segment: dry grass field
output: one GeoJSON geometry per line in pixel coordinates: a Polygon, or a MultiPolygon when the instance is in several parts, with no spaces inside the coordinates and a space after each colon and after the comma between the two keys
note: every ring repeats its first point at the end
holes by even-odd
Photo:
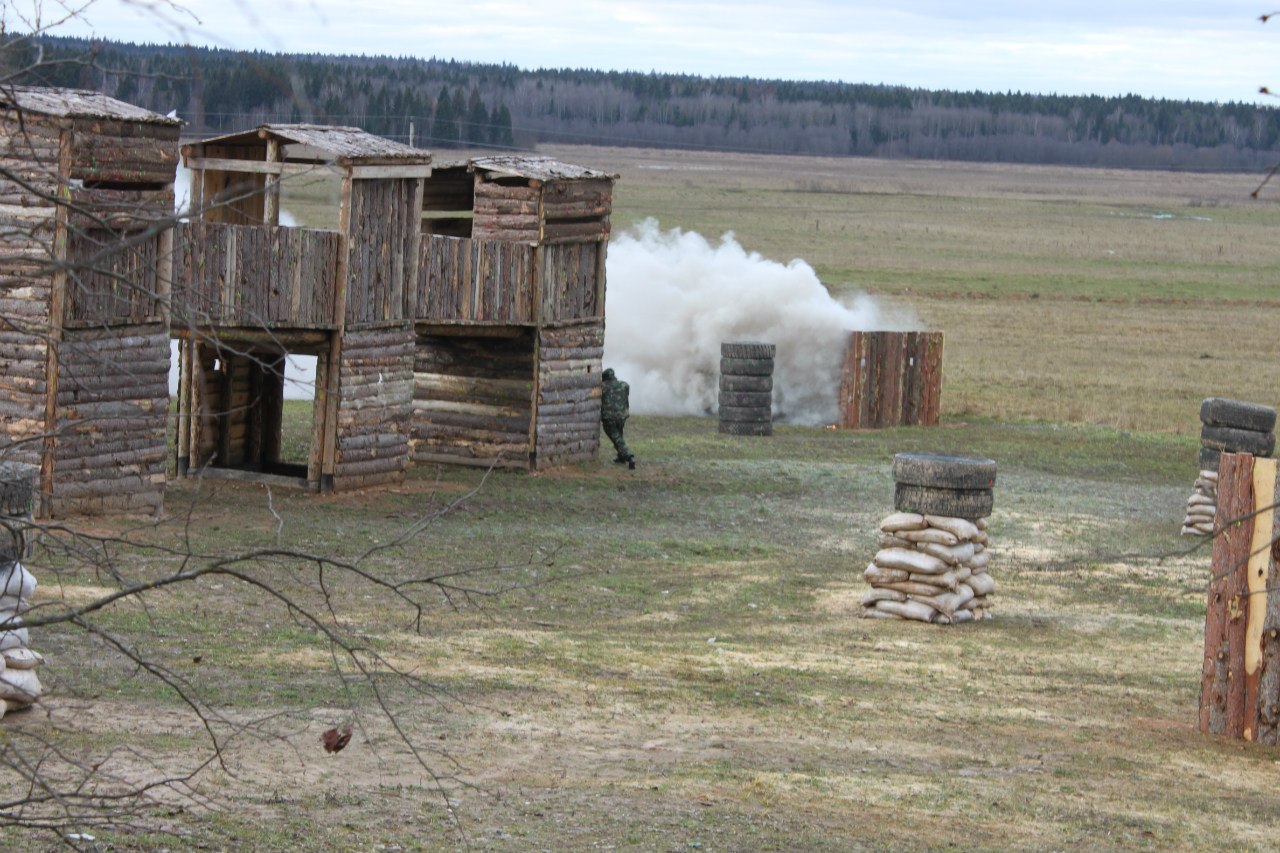
{"type": "Polygon", "coordinates": [[[96,851],[523,851],[1272,850],[1280,831],[1274,796],[1279,751],[1197,734],[1207,555],[1176,535],[1194,475],[1197,402],[1211,393],[1275,403],[1279,203],[1248,200],[1253,176],[1171,175],[1011,167],[559,149],[561,158],[618,171],[615,227],[646,217],[713,236],[732,229],[746,247],[776,259],[806,258],[835,292],[865,289],[909,308],[947,335],[942,427],[855,432],[781,426],[772,438],[728,438],[709,419],[635,418],[627,428],[640,468],[598,464],[528,476],[419,465],[403,486],[379,492],[321,497],[238,483],[181,481],[169,489],[165,519],[77,520],[78,539],[54,530],[32,561],[45,607],[77,602],[190,564],[236,556],[233,569],[86,614],[98,636],[68,625],[31,630],[49,693],[37,710],[4,718],[5,744],[44,742],[130,783],[193,770],[208,755],[209,733],[227,737],[221,758],[128,818],[45,833],[0,829],[0,849],[55,850],[68,830],[91,833],[96,851]],[[956,628],[858,619],[862,569],[874,553],[876,522],[892,509],[892,454],[906,450],[976,453],[1000,463],[992,525],[997,617],[956,628]],[[394,585],[431,573],[467,570],[450,597],[428,587],[421,616],[390,591],[343,575],[342,564],[394,585]],[[213,720],[206,729],[175,694],[110,648],[115,636],[176,677],[213,720]],[[255,582],[272,583],[359,651],[355,661],[255,582]],[[326,754],[319,734],[350,722],[354,738],[342,753],[326,754]],[[110,553],[119,575],[98,571],[90,557],[110,553]],[[336,560],[320,587],[314,556],[336,560]]]}
{"type": "Polygon", "coordinates": [[[836,295],[864,290],[901,304],[946,336],[944,414],[1091,423],[1130,429],[1195,433],[1198,401],[1210,395],[1280,403],[1280,288],[1280,186],[1251,199],[1260,176],[1182,174],[1001,165],[711,154],[687,152],[556,148],[550,154],[619,173],[613,220],[617,230],[646,217],[714,238],[730,230],[745,247],[775,260],[805,259],[836,295]]]}

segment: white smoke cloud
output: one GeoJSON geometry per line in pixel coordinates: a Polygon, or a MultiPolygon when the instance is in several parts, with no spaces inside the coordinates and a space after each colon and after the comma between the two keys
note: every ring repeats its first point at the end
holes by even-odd
{"type": "Polygon", "coordinates": [[[651,218],[613,239],[608,253],[605,360],[631,387],[631,411],[638,414],[709,415],[716,410],[721,342],[762,342],[775,344],[773,407],[776,421],[820,425],[835,422],[841,367],[850,330],[907,330],[921,328],[915,317],[890,316],[865,293],[845,304],[833,298],[809,265],[799,259],[783,264],[746,251],[728,232],[714,245],[699,234],[678,229],[665,231],[651,218]]]}

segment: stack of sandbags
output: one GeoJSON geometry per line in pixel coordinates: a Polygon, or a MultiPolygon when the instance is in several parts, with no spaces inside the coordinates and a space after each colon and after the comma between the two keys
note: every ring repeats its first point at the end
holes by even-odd
{"type": "Polygon", "coordinates": [[[718,402],[718,432],[734,435],[772,436],[772,397],[774,361],[776,349],[775,344],[755,342],[722,342],[718,402]]]}
{"type": "Polygon", "coordinates": [[[873,588],[861,598],[865,616],[872,618],[897,618],[946,624],[982,619],[990,611],[995,584],[988,570],[990,557],[986,518],[973,520],[898,511],[881,521],[878,542],[880,549],[862,576],[873,588]]]}
{"type": "Polygon", "coordinates": [[[43,661],[42,656],[30,649],[27,629],[23,627],[20,616],[28,607],[36,587],[36,580],[22,565],[20,560],[29,554],[32,524],[31,508],[38,468],[18,463],[0,463],[0,716],[9,711],[27,708],[39,698],[43,690],[35,671],[43,661]]]}
{"type": "Polygon", "coordinates": [[[1219,456],[1221,452],[1248,453],[1260,457],[1270,457],[1274,451],[1276,410],[1265,405],[1215,397],[1203,400],[1200,415],[1202,424],[1199,460],[1200,471],[1187,504],[1187,510],[1181,531],[1182,535],[1212,536],[1216,511],[1219,456]]]}
{"type": "Polygon", "coordinates": [[[43,689],[35,669],[43,663],[43,656],[30,649],[27,629],[21,626],[20,614],[26,611],[36,587],[36,580],[18,561],[0,567],[0,716],[9,711],[24,709],[32,704],[41,696],[43,689]]]}
{"type": "Polygon", "coordinates": [[[996,463],[989,459],[926,453],[902,453],[895,455],[895,513],[882,520],[878,540],[879,550],[863,575],[872,588],[862,599],[865,617],[896,618],[948,624],[969,621],[989,616],[995,584],[988,571],[990,559],[987,517],[992,510],[996,463]]]}

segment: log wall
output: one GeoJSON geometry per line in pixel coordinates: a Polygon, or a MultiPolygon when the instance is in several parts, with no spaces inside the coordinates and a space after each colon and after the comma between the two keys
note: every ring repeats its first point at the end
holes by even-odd
{"type": "Polygon", "coordinates": [[[53,515],[118,511],[158,511],[162,505],[167,456],[168,378],[170,355],[168,330],[162,323],[140,326],[66,331],[59,347],[53,490],[49,511],[53,515]]]}
{"type": "Polygon", "coordinates": [[[1280,513],[1275,505],[1280,489],[1276,460],[1256,458],[1248,454],[1223,453],[1220,460],[1217,510],[1206,615],[1199,726],[1201,732],[1280,745],[1280,543],[1280,513]]]}
{"type": "Polygon", "coordinates": [[[532,272],[536,253],[532,246],[503,240],[471,239],[428,234],[421,237],[420,246],[421,253],[416,298],[416,319],[435,322],[484,322],[522,324],[535,322],[532,272]]]}
{"type": "Polygon", "coordinates": [[[603,322],[583,325],[546,328],[539,330],[538,400],[535,431],[535,467],[542,468],[596,460],[600,442],[601,376],[604,336],[603,322]]]}
{"type": "Polygon", "coordinates": [[[144,184],[173,184],[178,157],[180,126],[86,118],[74,122],[74,144],[71,154],[70,177],[87,183],[144,184]]]}
{"type": "Polygon", "coordinates": [[[485,180],[477,175],[473,204],[472,236],[476,238],[537,243],[541,238],[539,206],[541,193],[539,189],[522,182],[517,185],[485,180]]]}
{"type": "Polygon", "coordinates": [[[414,332],[409,324],[390,327],[346,331],[341,344],[340,389],[337,413],[336,452],[333,486],[335,490],[346,490],[403,481],[409,455],[412,407],[414,395],[414,332]]]}
{"type": "Polygon", "coordinates": [[[333,327],[341,238],[338,232],[299,228],[234,225],[210,222],[184,223],[177,228],[173,323],[199,326],[218,325],[300,329],[333,327]]]}
{"type": "Polygon", "coordinates": [[[543,187],[542,210],[543,222],[541,239],[544,244],[554,244],[562,242],[607,241],[611,229],[610,220],[613,180],[600,180],[552,181],[543,187]]]}
{"type": "Polygon", "coordinates": [[[844,360],[838,400],[838,427],[854,429],[879,428],[903,425],[937,425],[940,413],[942,370],[943,338],[942,332],[851,332],[844,360]]]}
{"type": "Polygon", "coordinates": [[[414,363],[413,460],[526,468],[530,463],[531,444],[530,437],[534,389],[534,333],[532,329],[503,328],[503,336],[418,334],[414,363]]]}
{"type": "Polygon", "coordinates": [[[417,288],[420,244],[421,180],[358,180],[351,183],[348,241],[348,276],[345,318],[347,325],[402,320],[412,317],[414,296],[417,288]]]}

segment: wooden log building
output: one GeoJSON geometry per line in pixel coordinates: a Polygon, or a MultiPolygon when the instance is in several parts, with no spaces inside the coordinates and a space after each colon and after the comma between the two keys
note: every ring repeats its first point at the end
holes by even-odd
{"type": "Polygon", "coordinates": [[[173,186],[181,122],[89,91],[9,86],[0,89],[0,457],[40,466],[38,514],[160,511],[165,482],[169,349],[166,313],[172,243],[173,186]]]}
{"type": "Polygon", "coordinates": [[[316,489],[337,490],[382,484],[402,479],[408,459],[530,469],[596,458],[599,442],[600,361],[603,353],[604,268],[613,176],[536,157],[496,157],[433,168],[429,154],[349,128],[267,124],[253,131],[212,139],[182,148],[193,181],[192,204],[204,216],[178,229],[173,333],[182,340],[176,471],[255,479],[280,477],[316,489]],[[305,465],[280,461],[284,357],[297,353],[317,356],[316,392],[309,458],[305,465]],[[319,169],[338,175],[342,186],[337,230],[282,227],[279,223],[279,181],[319,169]]]}
{"type": "Polygon", "coordinates": [[[420,221],[424,179],[431,174],[431,154],[351,128],[296,125],[268,125],[182,147],[183,159],[192,173],[191,206],[201,216],[178,229],[173,331],[180,340],[179,421],[174,464],[178,473],[256,479],[277,477],[315,489],[339,490],[397,482],[403,478],[409,454],[415,303],[419,273],[420,221]],[[317,372],[309,454],[305,464],[280,460],[285,357],[290,354],[315,355],[317,372]],[[279,223],[280,181],[316,174],[335,175],[341,184],[336,230],[286,227],[279,223]]]}
{"type": "Polygon", "coordinates": [[[414,460],[535,469],[596,459],[599,447],[601,370],[604,337],[605,267],[614,175],[534,156],[494,156],[437,167],[426,182],[414,359],[413,452],[414,460]]]}

